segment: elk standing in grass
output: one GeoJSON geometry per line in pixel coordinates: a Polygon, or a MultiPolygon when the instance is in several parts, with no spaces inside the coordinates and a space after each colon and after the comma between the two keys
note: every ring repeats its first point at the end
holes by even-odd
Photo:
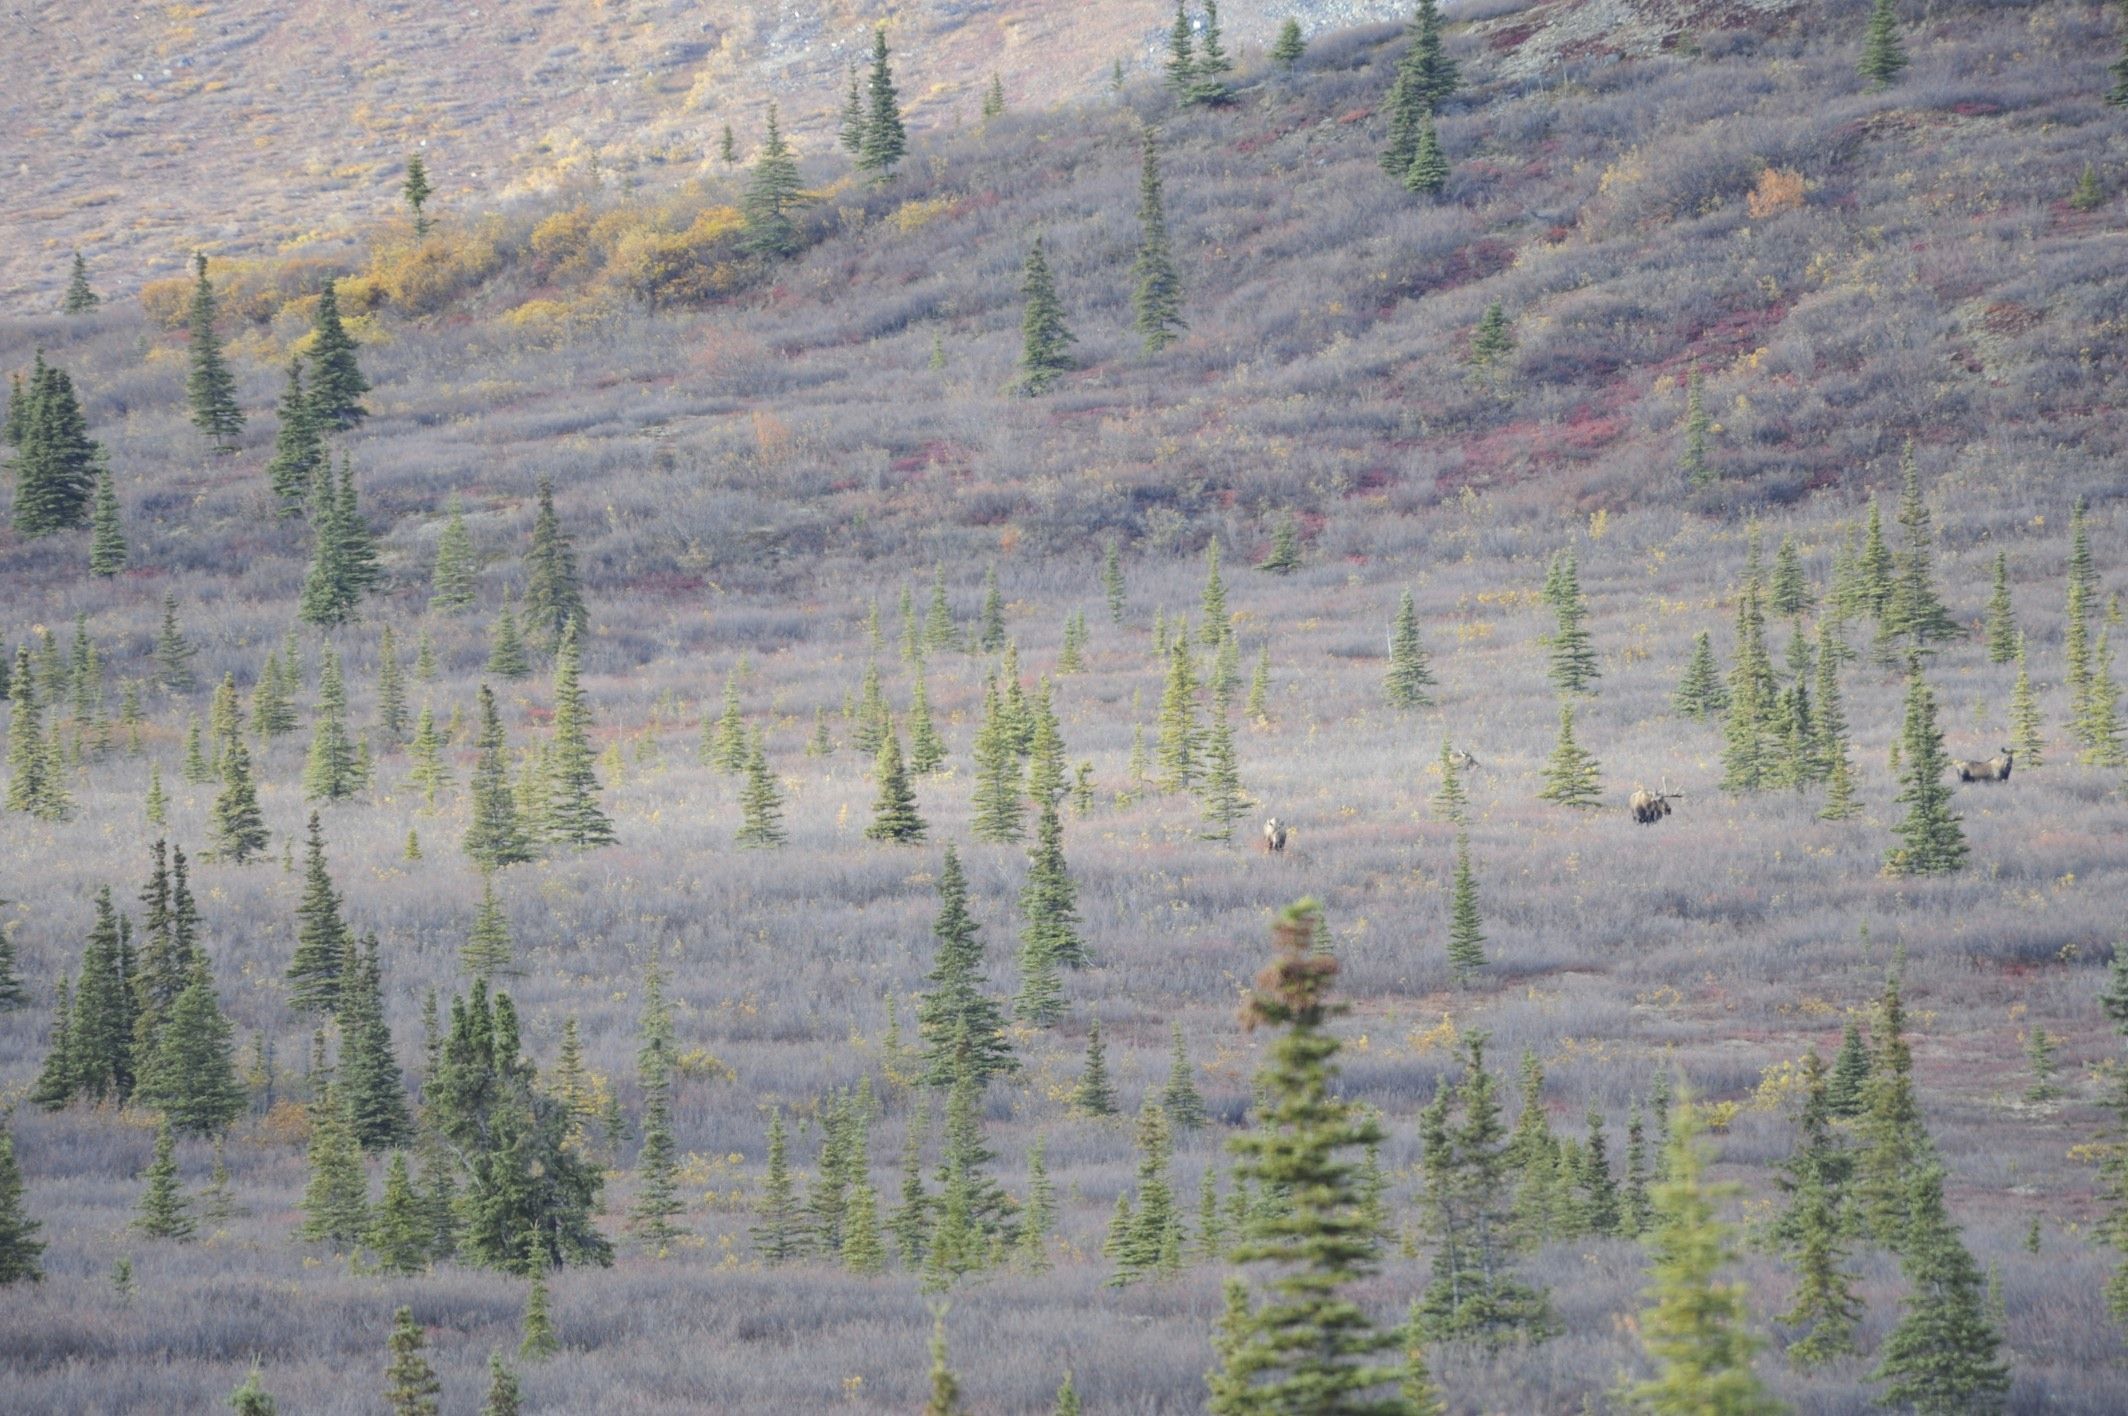
{"type": "Polygon", "coordinates": [[[1275,817],[1266,820],[1263,829],[1264,849],[1270,853],[1281,853],[1286,845],[1288,832],[1286,824],[1275,817]]]}

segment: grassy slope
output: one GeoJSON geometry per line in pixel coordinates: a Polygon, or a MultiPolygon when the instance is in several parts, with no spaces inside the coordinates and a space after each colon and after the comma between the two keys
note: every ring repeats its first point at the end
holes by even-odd
{"type": "MultiPolygon", "coordinates": [[[[2062,527],[2072,496],[2093,493],[2101,571],[2119,586],[2119,203],[2082,217],[2059,203],[2086,159],[2119,159],[2119,119],[2096,104],[2111,23],[2095,6],[1955,8],[1913,36],[1915,70],[1887,96],[1860,91],[1844,4],[1804,31],[1777,17],[1699,34],[1698,56],[1565,65],[1538,87],[1513,76],[1512,15],[1458,39],[1474,92],[1444,124],[1458,182],[1439,209],[1405,199],[1374,168],[1385,31],[1325,41],[1294,84],[1258,84],[1226,113],[1174,115],[1149,91],[1116,108],[1025,115],[931,146],[884,193],[837,192],[818,215],[822,241],[764,290],[709,312],[611,310],[581,337],[536,340],[496,318],[528,294],[569,295],[515,251],[537,210],[507,217],[501,273],[434,322],[385,321],[367,358],[378,416],[351,446],[395,581],[343,646],[367,721],[376,622],[434,629],[447,672],[416,701],[469,705],[487,616],[516,582],[534,477],[553,472],[591,584],[593,702],[628,765],[610,790],[623,845],[507,875],[530,1046],[547,1063],[567,1014],[627,1100],[636,977],[654,951],[676,968],[682,1039],[733,1065],[737,1082],[689,1082],[679,1112],[702,1246],[560,1281],[558,1320],[577,1353],[529,1378],[534,1402],[561,1410],[914,1404],[925,1316],[911,1281],[752,1271],[740,1204],[758,1175],[764,1107],[851,1082],[878,1057],[888,991],[908,999],[928,965],[931,855],[864,846],[865,764],[800,755],[816,706],[836,710],[863,670],[862,608],[946,563],[962,615],[996,559],[1029,670],[1047,669],[1069,609],[1094,619],[1091,672],[1060,689],[1070,756],[1094,761],[1103,804],[1067,840],[1099,969],[1070,983],[1071,1020],[1025,1041],[1033,1075],[992,1099],[1008,1184],[1038,1131],[1068,1200],[1057,1272],[989,1281],[955,1304],[956,1365],[985,1409],[1036,1410],[1068,1361],[1096,1410],[1193,1410],[1217,1277],[1116,1296],[1100,1289],[1099,1232],[1130,1169],[1128,1131],[1062,1113],[1089,1016],[1101,1016],[1128,1104],[1165,1073],[1166,1019],[1180,1016],[1218,1113],[1239,1117],[1253,1046],[1230,1022],[1272,905],[1306,889],[1328,900],[1356,1002],[1349,1084],[1389,1116],[1394,1167],[1412,1163],[1411,1116],[1445,1065],[1441,1015],[1547,1058],[1559,1128],[1598,1106],[1614,1129],[1664,1053],[1709,1097],[1749,1102],[1764,1068],[1835,1040],[1898,947],[1908,955],[1924,1101],[1975,1250],[2002,1268],[2023,1407],[2109,1410],[2120,1344],[2101,1319],[2088,1169],[2067,1152],[2096,1133],[2094,1063],[2112,1050],[2091,998],[2123,896],[2117,774],[2073,766],[2057,730],[2046,769],[1962,797],[1976,864],[1949,883],[1883,880],[1899,685],[1868,667],[1848,679],[1866,819],[1816,824],[1811,800],[1717,796],[1716,734],[1669,717],[1666,696],[1697,629],[1726,633],[1742,550],[1741,507],[1796,535],[1822,585],[1835,534],[1913,436],[1928,473],[1953,611],[1976,619],[1994,550],[2006,549],[2050,724],[2058,726],[2062,527]],[[1246,663],[1270,647],[1275,712],[1242,735],[1244,784],[1299,831],[1284,860],[1201,842],[1190,803],[1118,800],[1132,726],[1153,716],[1152,615],[1195,613],[1200,547],[1223,543],[1246,663]],[[1546,555],[1576,545],[1606,676],[1581,721],[1613,796],[1662,774],[1693,789],[1678,817],[1650,832],[1533,801],[1554,725],[1534,594],[1546,555]],[[1148,363],[1123,329],[1136,171],[1130,109],[1162,123],[1192,334],[1148,363]],[[732,854],[736,786],[692,764],[694,722],[744,655],[746,700],[791,795],[786,854],[732,854]],[[1425,808],[1443,735],[1478,751],[1476,854],[1496,967],[1474,993],[1451,993],[1441,952],[1451,835],[1425,808]],[[1050,234],[1086,368],[1040,404],[1001,398],[1016,347],[1018,260],[1030,229],[1050,234]],[[1406,721],[1379,708],[1380,635],[1402,585],[1416,588],[1443,685],[1441,709],[1406,721]],[[473,622],[423,621],[421,588],[445,496],[457,492],[491,561],[473,622]],[[1678,373],[1704,368],[1727,482],[1694,510],[1674,490],[1678,373]],[[1518,371],[1497,391],[1464,377],[1461,341],[1492,298],[1518,317],[1518,371]],[[2062,1036],[2070,1100],[2026,1109],[2016,1035],[2035,1022],[2062,1036]],[[1089,579],[1100,532],[1129,538],[1127,625],[1109,627],[1089,579]],[[1244,570],[1287,508],[1309,529],[1310,565],[1289,581],[1244,570]],[[1806,207],[1755,220],[1743,204],[1765,161],[1811,179],[1806,207]],[[946,213],[912,231],[886,219],[906,202],[946,197],[946,213]]],[[[382,1283],[290,1243],[301,1149],[248,1130],[230,1156],[251,1215],[203,1246],[170,1250],[122,1234],[149,1136],[123,1118],[18,1114],[15,1123],[53,1278],[0,1311],[0,1355],[37,1409],[168,1410],[227,1390],[259,1349],[286,1404],[310,1412],[366,1410],[390,1306],[415,1302],[461,1404],[516,1317],[515,1285],[473,1273],[382,1283]],[[131,1251],[143,1292],[121,1312],[102,1276],[131,1251]]],[[[182,354],[123,307],[88,322],[25,321],[0,330],[10,367],[41,342],[77,373],[120,474],[141,569],[113,586],[85,582],[78,543],[0,541],[10,641],[83,612],[117,679],[139,674],[163,590],[177,591],[207,671],[249,677],[290,620],[304,541],[258,516],[269,415],[231,462],[205,462],[180,417],[182,354]]],[[[390,755],[375,796],[329,813],[333,864],[356,920],[387,938],[394,1023],[411,1058],[422,991],[446,989],[479,886],[454,849],[463,803],[424,816],[390,755]],[[410,825],[429,858],[396,859],[410,825]]],[[[2,817],[17,946],[40,993],[73,963],[95,885],[138,883],[142,762],[92,765],[62,828],[2,817]]],[[[1600,1243],[1540,1255],[1570,1332],[1528,1358],[1438,1354],[1467,1410],[1571,1409],[1628,1364],[1638,1253],[1600,1243]]],[[[217,974],[240,1030],[271,1029],[294,1073],[305,1032],[280,1001],[295,883],[274,868],[200,868],[217,974]]],[[[920,790],[937,835],[963,841],[982,661],[949,654],[931,668],[955,769],[920,790]]],[[[1959,644],[1934,667],[1954,754],[2000,742],[2009,675],[1959,644]]],[[[1009,990],[1020,853],[978,846],[969,864],[1000,987],[1009,990]]],[[[1747,1103],[1722,1148],[1761,1213],[1788,1120],[1747,1103]]],[[[286,323],[241,335],[247,403],[269,407],[286,323]]],[[[299,743],[263,756],[268,824],[297,830],[299,743]]],[[[0,1031],[0,1085],[25,1086],[42,1047],[40,1011],[0,1031]]],[[[1860,1365],[1781,1384],[1815,1410],[1857,1409],[1860,1365]]],[[[172,786],[187,702],[153,697],[152,749],[172,786]]],[[[872,1137],[877,1185],[890,1192],[907,1112],[898,1095],[872,1137]]],[[[536,736],[548,699],[538,683],[507,695],[514,742],[536,736]]],[[[1873,1338],[1890,1322],[1897,1275],[1868,1262],[1873,1338]]],[[[199,844],[209,797],[182,790],[172,835],[199,844]]],[[[1216,1132],[1183,1147],[1182,1192],[1217,1154],[1216,1132]]],[[[1786,1280],[1754,1257],[1754,1305],[1774,1312],[1786,1280]]],[[[1421,1268],[1394,1262],[1379,1295],[1399,1309],[1421,1268]]]]}

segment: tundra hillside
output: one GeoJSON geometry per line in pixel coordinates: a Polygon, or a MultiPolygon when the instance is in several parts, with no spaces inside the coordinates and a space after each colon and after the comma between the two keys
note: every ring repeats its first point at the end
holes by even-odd
{"type": "MultiPolygon", "coordinates": [[[[1039,95],[949,64],[916,27],[835,34],[833,109],[718,125],[669,184],[575,172],[526,192],[395,158],[391,198],[290,243],[250,234],[234,194],[156,267],[123,243],[55,255],[0,329],[13,485],[0,550],[7,793],[0,815],[0,1374],[26,1411],[377,1411],[1249,1411],[1313,1383],[1401,1411],[2117,1411],[2128,1313],[2128,967],[2120,689],[2128,15],[2100,3],[1590,3],[1464,5],[1355,29],[1148,12],[1121,75],[1039,95]],[[1337,1356],[1293,1346],[1285,1312],[1345,1325],[1337,1356]],[[931,91],[965,94],[958,126],[913,116],[931,91]]],[[[155,174],[194,202],[248,179],[234,158],[155,174]]]]}

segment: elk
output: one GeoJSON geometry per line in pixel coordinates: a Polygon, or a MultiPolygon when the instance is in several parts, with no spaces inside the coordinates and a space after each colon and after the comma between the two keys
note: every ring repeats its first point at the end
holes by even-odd
{"type": "Polygon", "coordinates": [[[1670,799],[1683,797],[1685,793],[1669,789],[1665,778],[1660,789],[1652,793],[1643,787],[1636,787],[1629,800],[1629,810],[1633,820],[1642,825],[1653,824],[1671,813],[1670,799]]]}
{"type": "Polygon", "coordinates": [[[1459,771],[1473,771],[1479,768],[1478,760],[1468,750],[1451,748],[1447,755],[1450,763],[1459,771]]]}
{"type": "Polygon", "coordinates": [[[1263,827],[1263,841],[1265,851],[1269,853],[1281,853],[1287,844],[1288,829],[1285,823],[1275,817],[1266,820],[1263,827]]]}
{"type": "Polygon", "coordinates": [[[1961,782],[2007,782],[2010,778],[2013,765],[2014,751],[2006,745],[1996,757],[1986,760],[1957,760],[1953,765],[1961,782]]]}

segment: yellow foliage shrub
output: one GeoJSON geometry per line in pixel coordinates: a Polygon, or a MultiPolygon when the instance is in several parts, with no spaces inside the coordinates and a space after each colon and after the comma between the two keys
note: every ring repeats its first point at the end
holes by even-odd
{"type": "Polygon", "coordinates": [[[910,234],[951,211],[955,203],[951,198],[940,197],[931,199],[912,199],[901,204],[888,219],[901,234],[910,234]]]}
{"type": "Polygon", "coordinates": [[[700,303],[733,290],[740,277],[739,237],[745,224],[737,208],[721,206],[701,210],[684,230],[669,233],[644,224],[624,234],[613,245],[606,268],[608,281],[653,305],[700,303]]]}
{"type": "Polygon", "coordinates": [[[433,314],[478,285],[501,264],[495,241],[486,234],[448,234],[439,232],[416,244],[378,247],[367,269],[341,283],[338,291],[343,307],[352,312],[370,312],[384,305],[404,314],[433,314]]]}
{"type": "MultiPolygon", "coordinates": [[[[270,261],[248,260],[213,260],[208,271],[224,321],[268,325],[291,303],[311,299],[324,282],[339,273],[335,264],[312,256],[270,261]]],[[[179,329],[185,325],[195,280],[189,274],[144,283],[138,298],[150,322],[164,329],[179,329]]]]}
{"type": "Polygon", "coordinates": [[[1802,174],[1793,170],[1768,167],[1761,172],[1756,188],[1747,197],[1747,211],[1753,220],[1762,220],[1787,210],[1800,209],[1805,203],[1806,182],[1802,174]]]}

